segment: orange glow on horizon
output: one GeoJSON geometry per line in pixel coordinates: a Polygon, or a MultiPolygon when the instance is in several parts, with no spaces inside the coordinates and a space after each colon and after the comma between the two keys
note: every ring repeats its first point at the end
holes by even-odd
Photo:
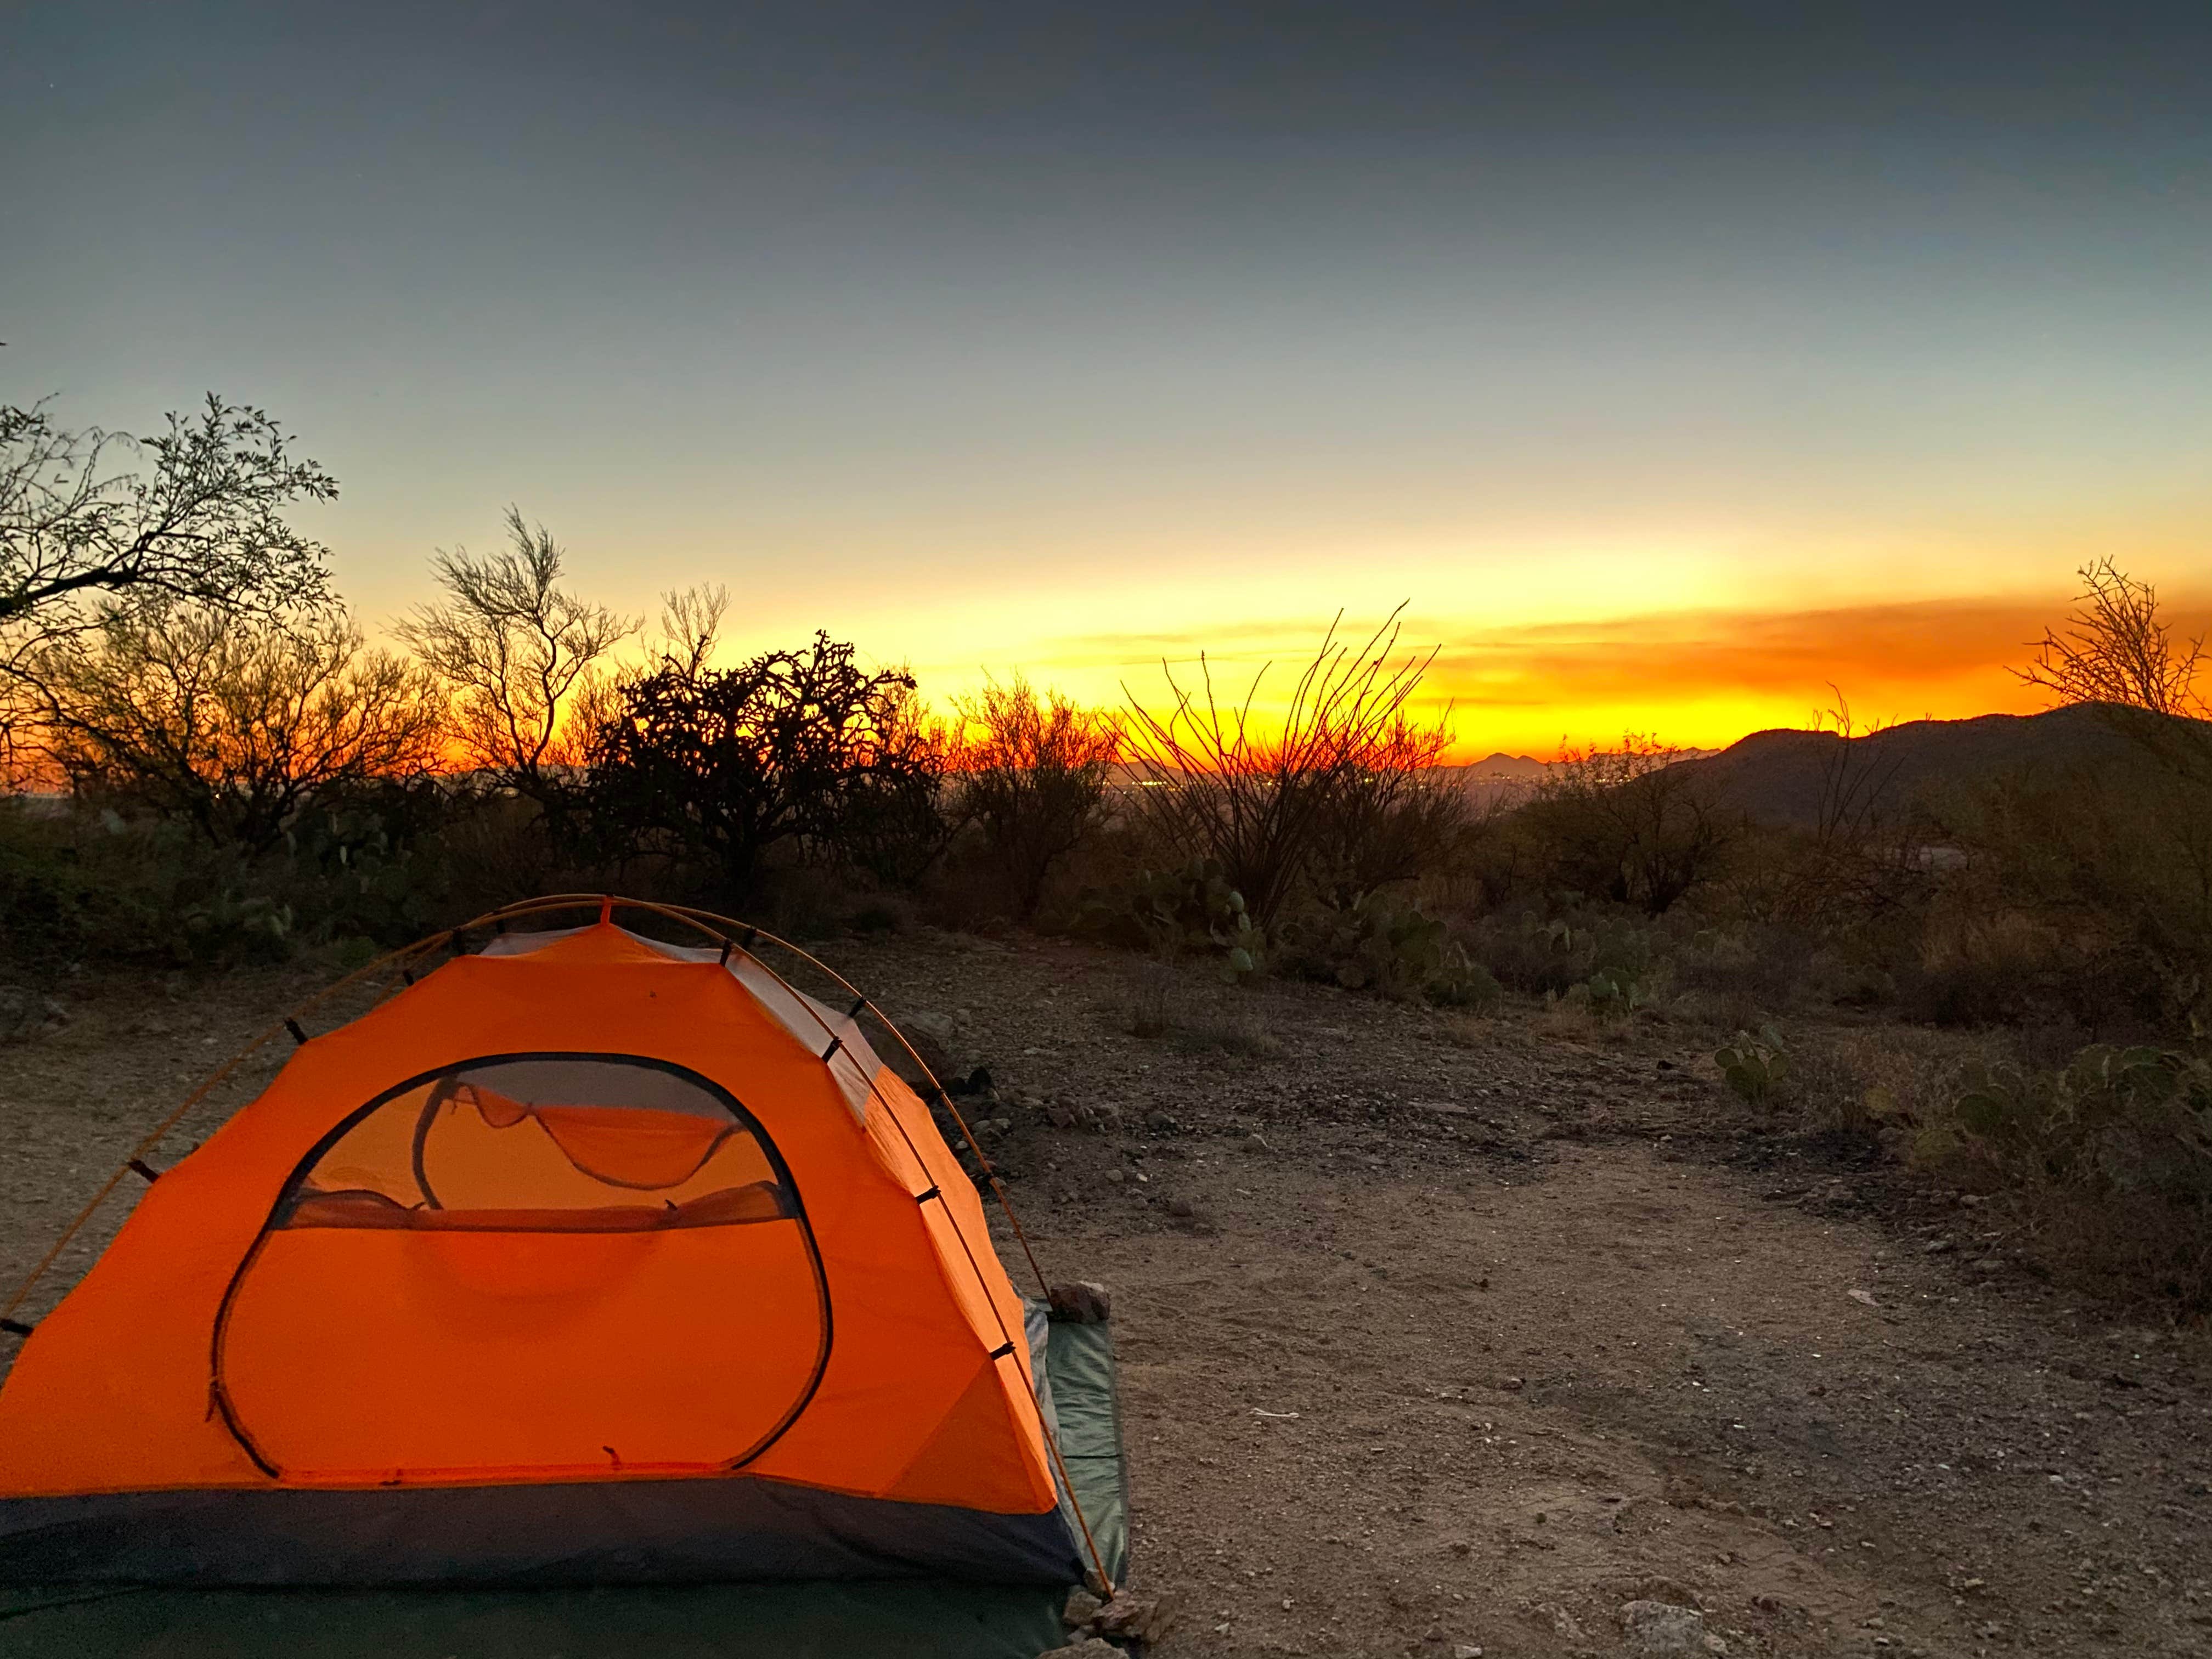
{"type": "MultiPolygon", "coordinates": [[[[1758,729],[1808,726],[1844,697],[1858,723],[2039,711],[2048,698],[2009,671],[2029,661],[2045,627],[2063,617],[2065,603],[1995,599],[1935,600],[1764,613],[1708,610],[1485,629],[1447,629],[1427,618],[1407,623],[1399,654],[1441,641],[1413,711],[1424,720],[1445,720],[1454,735],[1449,761],[1464,764],[1498,751],[1550,760],[1566,744],[1608,744],[1633,731],[1688,747],[1721,748],[1758,729]]],[[[1103,708],[1126,708],[1132,696],[1156,712],[1169,706],[1163,659],[1186,691],[1202,691],[1201,650],[1223,705],[1242,701],[1264,667],[1253,717],[1263,732],[1279,728],[1285,698],[1327,624],[1249,624],[1172,635],[1110,636],[1063,641],[1021,667],[1031,683],[1103,708]]],[[[940,706],[981,676],[921,665],[923,691],[940,706]]],[[[2205,617],[2177,611],[2175,634],[2195,635],[2205,617]]]]}

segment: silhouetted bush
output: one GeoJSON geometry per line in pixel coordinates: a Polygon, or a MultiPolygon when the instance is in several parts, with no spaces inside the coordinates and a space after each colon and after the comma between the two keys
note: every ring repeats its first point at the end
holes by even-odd
{"type": "Polygon", "coordinates": [[[1050,876],[1098,827],[1109,780],[1122,744],[1118,724],[1098,713],[1081,708],[1055,691],[1039,695],[1018,675],[1006,687],[989,681],[981,693],[957,704],[963,731],[953,766],[957,769],[960,812],[975,822],[1012,913],[1025,921],[1036,916],[1050,876]]]}
{"type": "MultiPolygon", "coordinates": [[[[1407,711],[1431,659],[1413,655],[1394,660],[1399,629],[1395,617],[1358,647],[1339,643],[1333,628],[1293,685],[1279,722],[1261,722],[1253,711],[1267,667],[1256,673],[1241,703],[1221,702],[1203,655],[1197,688],[1186,687],[1167,670],[1170,708],[1160,714],[1132,699],[1127,733],[1130,759],[1143,775],[1130,805],[1157,843],[1177,860],[1208,860],[1218,865],[1262,930],[1316,881],[1340,889],[1375,876],[1374,858],[1390,848],[1358,847],[1360,833],[1388,825],[1399,831],[1425,824],[1419,786],[1449,740],[1445,731],[1412,724],[1407,711]]],[[[1389,879],[1412,873],[1395,855],[1389,879]]]]}
{"type": "Polygon", "coordinates": [[[1950,799],[1942,809],[1942,830],[1961,857],[1931,909],[1926,956],[1911,997],[1929,1017],[2018,1021],[2062,1014],[2094,1031],[2188,1030],[2212,1017],[2212,769],[2138,761],[2008,779],[1950,799]]]}
{"type": "Polygon", "coordinates": [[[708,866],[730,896],[753,896],[766,854],[787,846],[803,858],[849,857],[886,879],[911,880],[939,854],[950,831],[942,811],[945,750],[920,724],[911,678],[901,672],[862,670],[851,647],[819,634],[806,650],[769,652],[728,670],[672,657],[622,684],[583,739],[586,818],[603,856],[650,854],[708,866]]]}
{"type": "Polygon", "coordinates": [[[1616,749],[1571,750],[1537,787],[1534,798],[1516,815],[1522,835],[1537,850],[1546,884],[1660,915],[1723,871],[1729,851],[1745,832],[1742,814],[1724,805],[1702,775],[1680,765],[1680,752],[1654,739],[1630,736],[1616,749]]]}
{"type": "Polygon", "coordinates": [[[443,732],[443,702],[428,673],[390,653],[367,648],[359,628],[340,612],[233,613],[205,606],[168,605],[111,612],[99,625],[51,643],[31,657],[21,671],[38,714],[45,751],[81,799],[188,823],[211,843],[261,854],[282,842],[296,819],[340,800],[349,793],[422,778],[437,762],[443,732]]]}

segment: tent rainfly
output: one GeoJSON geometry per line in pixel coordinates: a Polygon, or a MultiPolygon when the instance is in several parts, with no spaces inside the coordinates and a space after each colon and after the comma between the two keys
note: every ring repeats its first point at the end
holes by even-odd
{"type": "Polygon", "coordinates": [[[152,1185],[97,1264],[29,1334],[0,1394],[0,1584],[541,1588],[903,1579],[1052,1588],[1117,1577],[1123,1548],[1118,1429],[1085,1455],[1113,1464],[1094,1529],[1061,1455],[1045,1306],[1017,1296],[994,1249],[979,1195],[917,1092],[880,1060],[860,1028],[864,999],[841,1009],[795,991],[716,918],[595,897],[596,922],[532,933],[504,925],[575,899],[517,908],[480,952],[454,956],[351,1024],[303,1042],[269,1088],[152,1185]],[[675,945],[615,923],[617,905],[695,925],[708,944],[675,945]]]}

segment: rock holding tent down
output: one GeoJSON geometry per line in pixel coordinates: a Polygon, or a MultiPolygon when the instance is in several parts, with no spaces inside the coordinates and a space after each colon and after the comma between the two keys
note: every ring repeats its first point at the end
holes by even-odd
{"type": "Polygon", "coordinates": [[[1111,1312],[1111,1295],[1104,1285],[1094,1281],[1080,1281],[1072,1284],[1050,1287],[1048,1292],[1052,1318],[1064,1322],[1081,1324],[1103,1324],[1109,1322],[1111,1312]]]}
{"type": "Polygon", "coordinates": [[[939,1082],[951,1085],[963,1081],[956,1069],[960,1036],[957,1022],[951,1015],[934,1010],[920,1010],[908,1014],[898,1022],[898,1028],[923,1064],[939,1082]]]}
{"type": "Polygon", "coordinates": [[[1072,1594],[1062,1621],[1071,1632],[1071,1644],[1042,1659],[1055,1659],[1055,1656],[1082,1655],[1086,1659],[1101,1652],[1119,1654],[1122,1650],[1098,1638],[1110,1638],[1110,1643],[1133,1644],[1158,1641],[1176,1621],[1172,1601],[1139,1598],[1121,1589],[1102,1603],[1091,1593],[1079,1589],[1072,1594]]]}
{"type": "Polygon", "coordinates": [[[1170,1601],[1142,1599],[1120,1589],[1097,1612],[1091,1626],[1101,1636],[1125,1643],[1148,1642],[1160,1638],[1173,1623],[1174,1607],[1170,1601]]]}

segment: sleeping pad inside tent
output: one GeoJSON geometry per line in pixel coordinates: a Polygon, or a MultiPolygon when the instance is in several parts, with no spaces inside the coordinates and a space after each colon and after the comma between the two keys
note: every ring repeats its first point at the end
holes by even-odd
{"type": "Polygon", "coordinates": [[[152,1185],[97,1264],[26,1340],[0,1394],[0,1650],[271,1654],[722,1653],[1031,1653],[1055,1641],[1060,1600],[1090,1572],[1118,1581],[1127,1547],[1126,1492],[1108,1328],[1057,1323],[1015,1292],[995,1254],[978,1194],[919,1097],[869,1047],[856,1016],[801,994],[742,949],[672,945],[613,925],[611,904],[594,926],[497,936],[481,953],[457,957],[353,1023],[303,1042],[268,1089],[152,1185]]]}

